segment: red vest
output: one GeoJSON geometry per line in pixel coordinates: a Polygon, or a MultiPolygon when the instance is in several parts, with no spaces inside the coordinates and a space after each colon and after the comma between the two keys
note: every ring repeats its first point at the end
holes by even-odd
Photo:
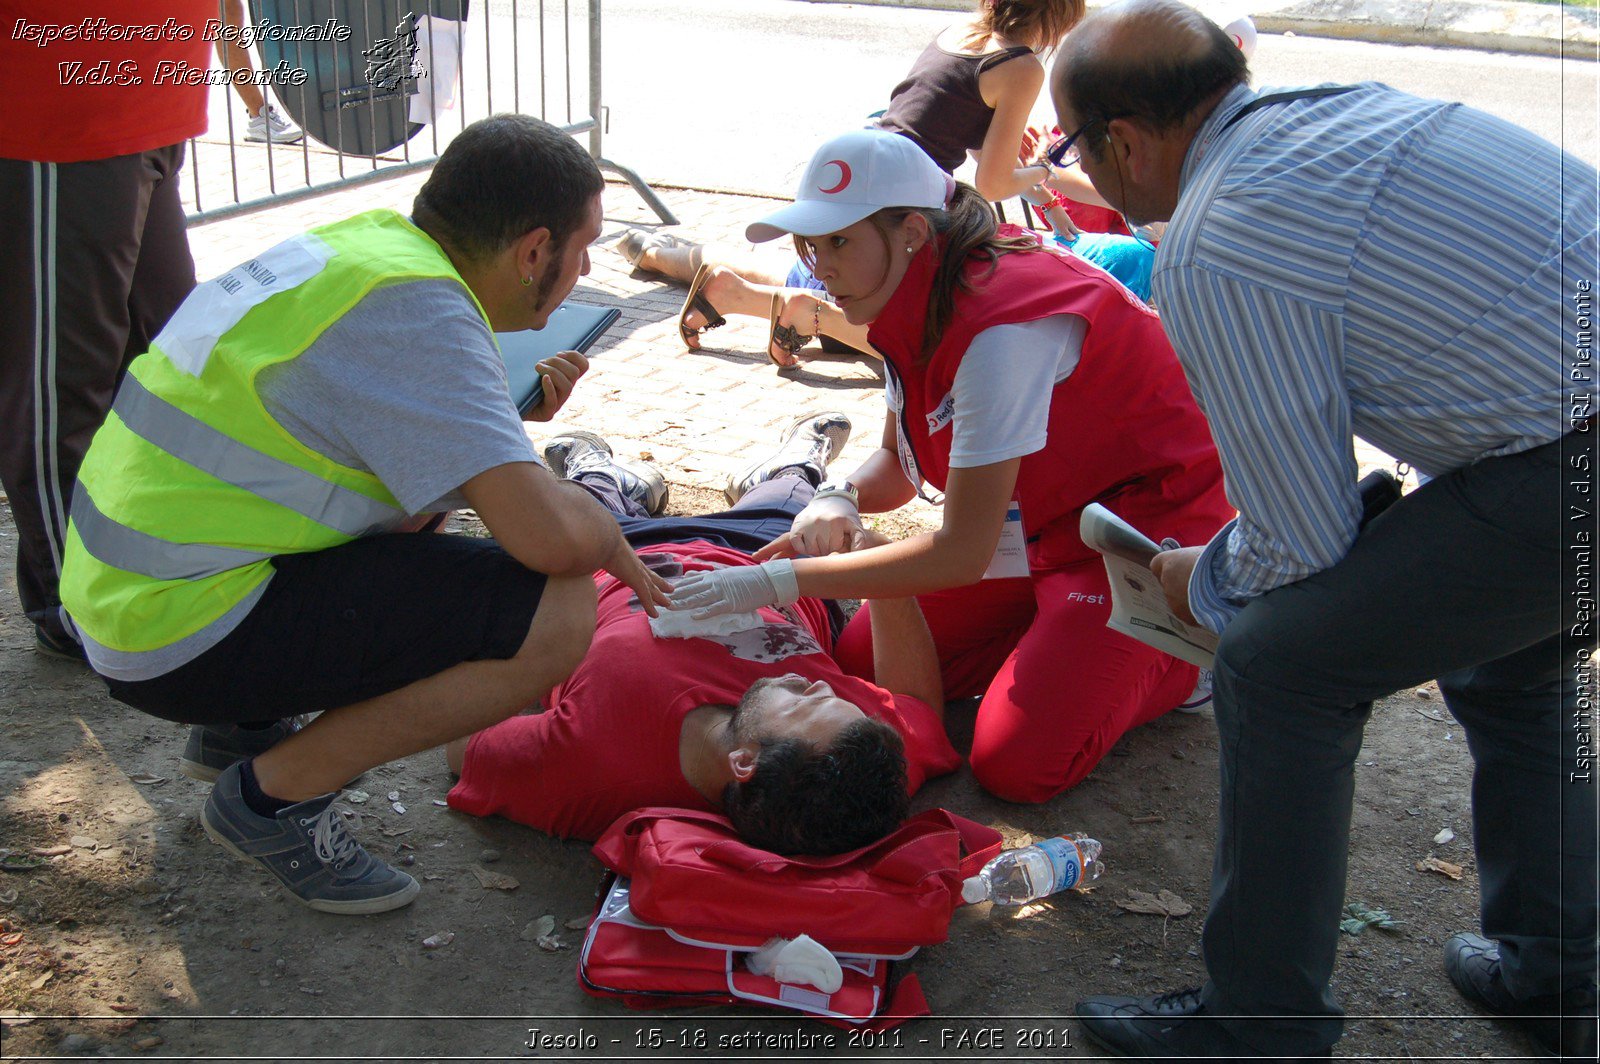
{"type": "MultiPolygon", "coordinates": [[[[902,454],[912,453],[915,473],[942,491],[948,475],[952,422],[947,404],[961,359],[976,334],[995,325],[1027,322],[1062,313],[1079,314],[1088,324],[1078,366],[1052,393],[1046,447],[1021,459],[1016,492],[1029,545],[1029,563],[1036,573],[1094,557],[1078,535],[1079,512],[1090,502],[1101,502],[1157,542],[1169,535],[1185,545],[1203,545],[1233,514],[1223,495],[1220,463],[1209,430],[1156,315],[1091,264],[1047,249],[1002,255],[990,273],[981,258],[973,258],[965,276],[972,290],[957,290],[951,322],[929,360],[921,362],[924,321],[939,253],[930,243],[917,254],[896,291],[869,331],[869,341],[885,356],[892,387],[897,382],[903,396],[899,435],[902,454]]],[[[1001,226],[1001,236],[1022,232],[1014,227],[1001,226]]]]}

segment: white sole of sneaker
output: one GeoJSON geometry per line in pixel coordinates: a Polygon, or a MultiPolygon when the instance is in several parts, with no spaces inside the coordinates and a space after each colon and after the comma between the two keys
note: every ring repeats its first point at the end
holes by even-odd
{"type": "Polygon", "coordinates": [[[369,915],[393,910],[409,905],[420,892],[420,884],[409,876],[407,885],[389,895],[355,901],[328,901],[302,898],[290,890],[256,859],[240,850],[214,828],[206,815],[207,810],[203,808],[200,817],[203,830],[212,841],[238,858],[258,868],[275,880],[289,897],[314,910],[343,915],[369,915]]]}

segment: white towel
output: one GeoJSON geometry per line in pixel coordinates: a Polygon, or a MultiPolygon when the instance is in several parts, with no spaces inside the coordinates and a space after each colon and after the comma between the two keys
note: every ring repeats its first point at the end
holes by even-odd
{"type": "Polygon", "coordinates": [[[760,949],[746,956],[746,967],[756,975],[770,975],[779,982],[792,985],[809,985],[828,994],[836,993],[842,986],[842,969],[837,959],[823,946],[807,935],[801,935],[795,939],[773,938],[760,949]]]}

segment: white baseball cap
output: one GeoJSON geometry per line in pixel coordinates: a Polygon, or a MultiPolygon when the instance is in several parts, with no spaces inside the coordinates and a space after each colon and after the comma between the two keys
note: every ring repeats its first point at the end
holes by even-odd
{"type": "Polygon", "coordinates": [[[1253,56],[1257,42],[1257,31],[1254,23],[1250,16],[1242,15],[1223,25],[1223,30],[1241,51],[1247,60],[1253,56]]]}
{"type": "Polygon", "coordinates": [[[824,143],[813,156],[800,183],[795,202],[746,227],[747,240],[757,244],[789,234],[811,237],[837,232],[887,207],[943,208],[954,183],[922,149],[906,137],[870,127],[837,136],[824,143]]]}

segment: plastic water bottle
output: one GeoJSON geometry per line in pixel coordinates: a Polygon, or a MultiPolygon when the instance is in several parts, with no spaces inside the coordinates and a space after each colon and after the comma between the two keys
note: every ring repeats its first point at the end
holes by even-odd
{"type": "Polygon", "coordinates": [[[1044,840],[1032,845],[1006,851],[989,861],[979,873],[963,882],[962,899],[970,905],[986,900],[1002,906],[1019,906],[1073,887],[1082,882],[1098,878],[1102,871],[1101,844],[1081,832],[1044,840]]]}

